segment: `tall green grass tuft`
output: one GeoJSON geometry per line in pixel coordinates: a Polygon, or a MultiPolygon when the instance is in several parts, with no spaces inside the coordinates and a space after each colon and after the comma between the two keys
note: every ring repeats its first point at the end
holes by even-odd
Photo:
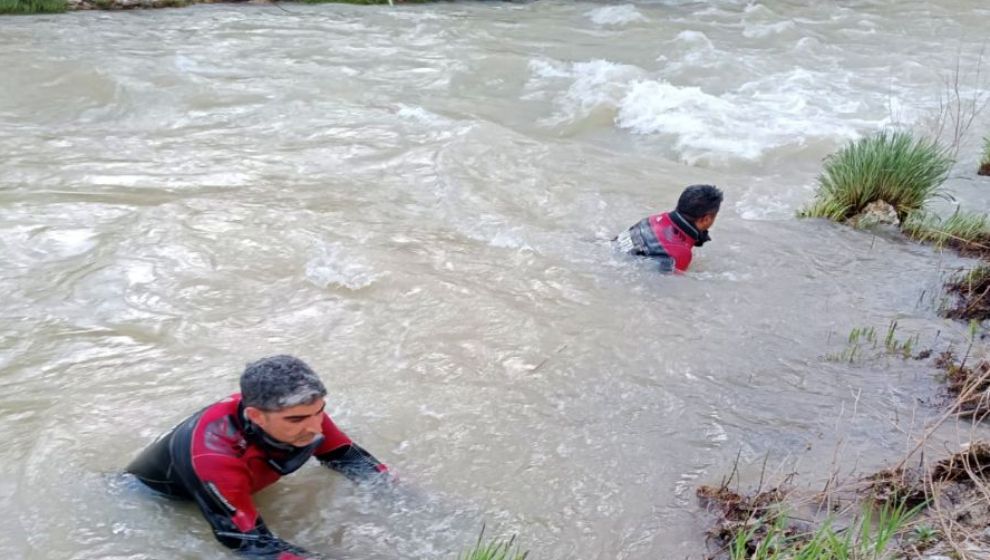
{"type": "Polygon", "coordinates": [[[520,552],[513,536],[507,540],[501,539],[495,539],[485,542],[483,541],[484,531],[483,529],[473,549],[460,557],[460,560],[526,560],[529,551],[520,552]]]}
{"type": "Polygon", "coordinates": [[[926,202],[940,194],[940,187],[947,177],[953,163],[948,150],[933,140],[918,138],[907,132],[882,131],[851,143],[826,158],[816,197],[811,205],[799,213],[805,217],[822,217],[837,221],[844,221],[862,212],[867,205],[876,201],[883,201],[894,207],[901,222],[910,214],[921,209],[926,202]]]}
{"type": "Polygon", "coordinates": [[[769,527],[754,526],[747,531],[738,533],[729,545],[731,560],[887,560],[897,557],[898,552],[890,550],[896,536],[905,530],[921,506],[909,510],[903,503],[898,505],[885,504],[875,513],[871,504],[865,507],[861,516],[853,525],[844,529],[836,529],[828,520],[810,533],[796,533],[790,528],[786,518],[780,517],[769,527]],[[760,538],[755,538],[763,529],[766,533],[760,538]]]}
{"type": "Polygon", "coordinates": [[[50,13],[57,13],[64,12],[68,9],[68,4],[66,0],[0,0],[0,14],[27,14],[50,13]]]}

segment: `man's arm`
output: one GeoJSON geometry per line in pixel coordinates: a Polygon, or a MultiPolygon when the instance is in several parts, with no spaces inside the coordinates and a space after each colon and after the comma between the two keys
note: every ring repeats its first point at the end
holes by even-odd
{"type": "Polygon", "coordinates": [[[342,474],[353,481],[373,480],[386,475],[388,471],[388,467],[355,443],[351,442],[326,453],[317,455],[317,459],[324,465],[342,474]]]}
{"type": "Polygon", "coordinates": [[[244,556],[254,559],[263,560],[319,560],[323,557],[314,554],[280,539],[271,532],[260,517],[256,517],[254,526],[246,531],[241,530],[225,512],[221,512],[202,500],[197,496],[196,501],[211,527],[216,538],[225,546],[244,556]]]}
{"type": "Polygon", "coordinates": [[[249,474],[243,466],[226,458],[218,458],[200,464],[200,471],[196,473],[194,483],[190,485],[195,502],[210,525],[215,536],[223,545],[246,557],[261,560],[320,560],[322,557],[280,539],[271,532],[258,514],[250,494],[249,474]]]}
{"type": "Polygon", "coordinates": [[[359,481],[381,479],[388,471],[388,467],[351,440],[343,431],[338,428],[328,415],[324,415],[322,426],[322,433],[324,437],[324,442],[314,453],[315,457],[324,465],[342,474],[353,481],[359,481]]]}

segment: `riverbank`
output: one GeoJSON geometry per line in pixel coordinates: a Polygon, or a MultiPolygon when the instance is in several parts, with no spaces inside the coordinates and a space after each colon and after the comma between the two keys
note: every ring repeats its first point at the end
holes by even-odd
{"type": "MultiPolygon", "coordinates": [[[[47,13],[60,13],[69,11],[150,9],[184,7],[196,4],[225,3],[258,3],[267,4],[276,3],[265,0],[246,0],[242,1],[208,0],[0,0],[0,15],[21,15],[47,13]]],[[[441,0],[301,0],[301,3],[313,4],[322,3],[335,3],[365,5],[390,5],[404,3],[421,3],[436,2],[441,0]]]]}
{"type": "Polygon", "coordinates": [[[917,467],[905,467],[910,455],[896,466],[838,484],[832,478],[818,492],[800,491],[789,479],[746,493],[731,490],[727,484],[699,487],[696,494],[715,519],[709,534],[715,546],[709,553],[708,560],[832,559],[837,560],[874,559],[915,559],[930,560],[986,558],[990,550],[990,532],[986,530],[990,518],[990,445],[979,440],[966,445],[959,451],[934,462],[928,462],[922,457],[917,467]]]}

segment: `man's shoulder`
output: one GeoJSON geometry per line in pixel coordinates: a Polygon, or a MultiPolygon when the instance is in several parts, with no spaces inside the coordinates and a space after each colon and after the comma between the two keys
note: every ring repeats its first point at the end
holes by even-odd
{"type": "Polygon", "coordinates": [[[243,456],[248,446],[244,433],[235,419],[240,401],[239,395],[235,394],[211,405],[204,410],[197,427],[197,432],[194,444],[200,453],[211,453],[236,458],[243,456]]]}
{"type": "Polygon", "coordinates": [[[237,414],[241,399],[240,394],[235,393],[208,406],[203,410],[203,418],[237,414]]]}

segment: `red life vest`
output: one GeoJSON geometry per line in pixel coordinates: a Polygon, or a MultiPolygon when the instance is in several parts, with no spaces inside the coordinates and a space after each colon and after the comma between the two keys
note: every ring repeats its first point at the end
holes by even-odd
{"type": "Polygon", "coordinates": [[[650,226],[657,241],[674,261],[676,270],[682,272],[686,271],[692,259],[692,250],[696,243],[695,239],[678,227],[671,219],[669,213],[666,212],[648,217],[650,226]]]}

